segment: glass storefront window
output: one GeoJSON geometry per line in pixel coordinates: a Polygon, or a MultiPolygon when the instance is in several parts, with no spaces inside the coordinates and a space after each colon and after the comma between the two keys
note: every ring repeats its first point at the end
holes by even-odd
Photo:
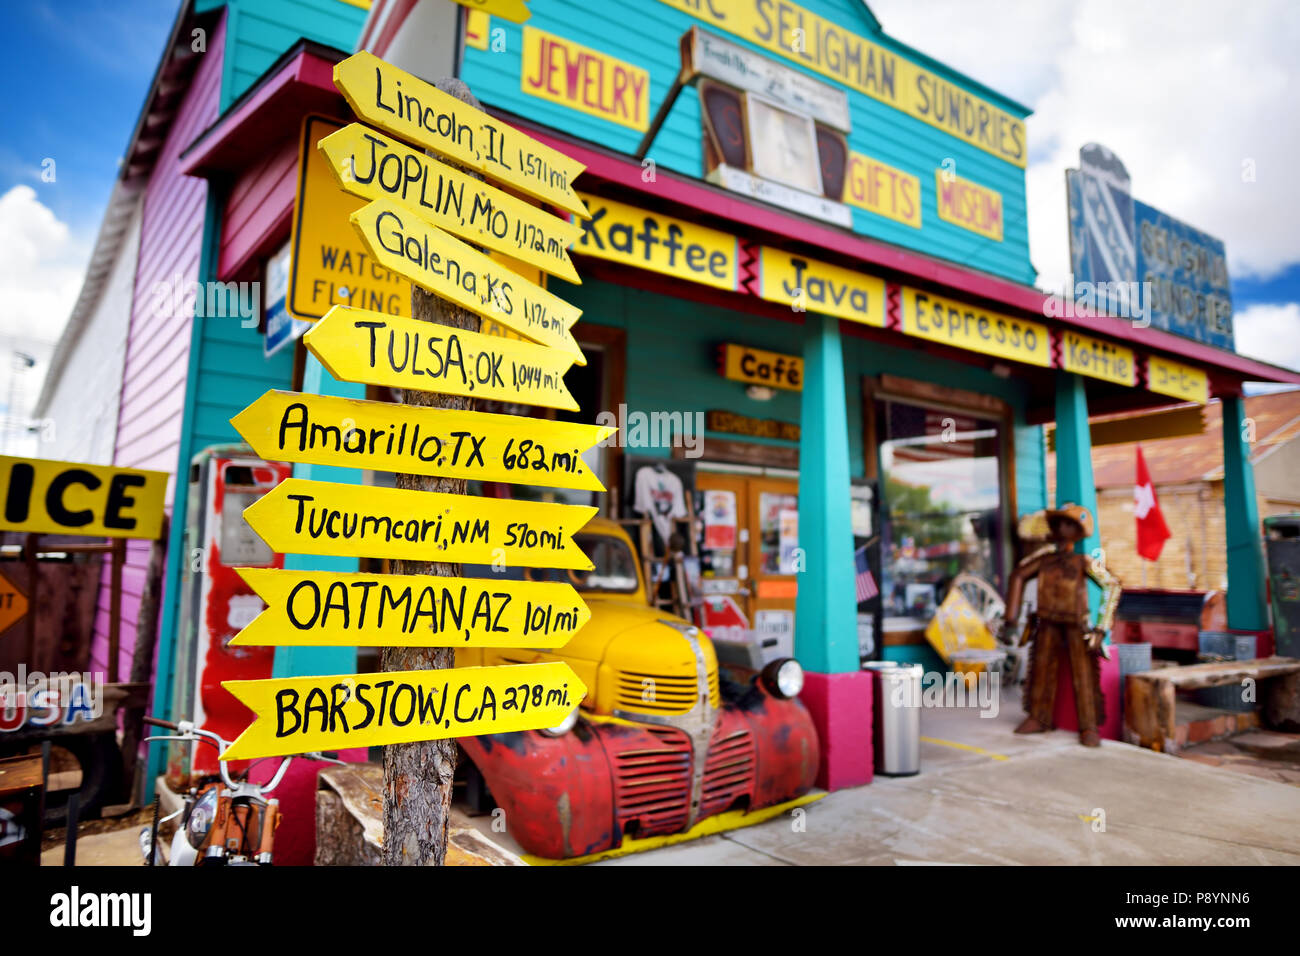
{"type": "Polygon", "coordinates": [[[759,496],[760,545],[761,565],[760,574],[794,574],[792,551],[797,547],[797,495],[770,492],[761,492],[759,496]]]}
{"type": "Polygon", "coordinates": [[[999,422],[961,413],[891,401],[882,401],[884,417],[880,457],[883,491],[882,555],[885,628],[895,630],[924,626],[946,594],[951,581],[962,570],[976,574],[1002,589],[1001,430],[999,422]]]}

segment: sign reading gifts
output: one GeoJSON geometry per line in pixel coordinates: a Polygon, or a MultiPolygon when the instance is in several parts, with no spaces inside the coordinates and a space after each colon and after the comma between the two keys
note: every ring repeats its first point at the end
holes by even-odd
{"type": "Polygon", "coordinates": [[[1049,330],[1042,324],[993,312],[908,287],[902,287],[902,332],[942,344],[1044,367],[1051,367],[1052,361],[1049,330]]]}

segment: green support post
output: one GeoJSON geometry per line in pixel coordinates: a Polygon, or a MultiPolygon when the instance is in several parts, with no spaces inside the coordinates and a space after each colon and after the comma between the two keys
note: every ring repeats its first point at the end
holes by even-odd
{"type": "MultiPolygon", "coordinates": [[[[1056,507],[1071,502],[1086,508],[1093,517],[1094,533],[1078,543],[1075,549],[1080,553],[1091,554],[1100,549],[1100,526],[1091,455],[1091,439],[1084,379],[1076,374],[1058,371],[1056,379],[1056,507]]],[[[1088,590],[1090,610],[1095,614],[1100,601],[1100,589],[1090,583],[1088,590]]]]}
{"type": "Polygon", "coordinates": [[[804,385],[801,401],[801,433],[799,467],[799,540],[806,562],[798,580],[795,633],[796,657],[807,670],[824,674],[857,672],[860,667],[856,618],[854,557],[850,507],[851,494],[845,377],[838,319],[808,312],[804,327],[804,385]]]}
{"type": "Polygon", "coordinates": [[[1224,460],[1224,491],[1228,584],[1226,597],[1229,628],[1235,630],[1266,630],[1269,626],[1261,530],[1249,443],[1248,426],[1243,397],[1226,395],[1222,400],[1222,417],[1224,460]]]}
{"type": "MultiPolygon", "coordinates": [[[[353,673],[356,668],[356,649],[352,647],[282,647],[275,648],[272,677],[278,678],[353,673]]],[[[328,395],[354,399],[365,399],[365,384],[344,383],[334,379],[310,352],[306,359],[302,392],[306,394],[328,395]]],[[[286,554],[285,569],[356,572],[359,566],[358,558],[348,557],[286,554]]],[[[357,469],[299,463],[294,465],[293,477],[347,484],[363,484],[363,472],[357,469]]]]}

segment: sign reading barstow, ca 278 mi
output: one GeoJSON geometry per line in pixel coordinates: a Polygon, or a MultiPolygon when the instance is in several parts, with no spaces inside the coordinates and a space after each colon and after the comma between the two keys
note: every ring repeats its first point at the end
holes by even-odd
{"type": "Polygon", "coordinates": [[[429,292],[483,316],[505,324],[538,343],[565,353],[580,366],[587,362],[569,330],[581,315],[581,310],[519,276],[501,264],[426,222],[423,218],[387,200],[374,200],[352,215],[351,221],[376,260],[429,292]]]}
{"type": "Polygon", "coordinates": [[[503,561],[512,566],[591,570],[594,566],[571,538],[599,510],[593,507],[344,484],[288,478],[244,511],[245,520],[274,552],[480,563],[503,561]]]}
{"type": "Polygon", "coordinates": [[[544,211],[486,183],[355,122],[321,140],[318,144],[342,190],[367,200],[389,199],[415,212],[429,222],[456,235],[515,257],[575,284],[581,282],[566,250],[582,233],[581,227],[544,211]]]}
{"type": "Polygon", "coordinates": [[[577,161],[363,50],[334,66],[334,82],[358,117],[408,142],[429,149],[533,197],[585,218],[588,210],[571,185],[585,167],[577,161]]]}
{"type": "Polygon", "coordinates": [[[120,538],[157,538],[161,528],[168,474],[161,472],[57,461],[0,456],[0,530],[120,538]]]}
{"type": "Polygon", "coordinates": [[[269,607],[231,640],[230,645],[295,646],[562,647],[590,618],[590,611],[570,583],[408,575],[242,568],[238,574],[269,607]]]}
{"type": "Polygon", "coordinates": [[[587,690],[566,662],[545,663],[224,682],[223,686],[255,714],[254,722],[220,757],[229,760],[517,731],[557,725],[577,707],[587,690]]]}
{"type": "Polygon", "coordinates": [[[579,408],[564,382],[564,374],[572,366],[572,356],[540,345],[361,310],[336,307],[303,336],[304,343],[334,377],[344,381],[409,388],[504,401],[524,401],[530,404],[567,410],[579,408]]]}
{"type": "Polygon", "coordinates": [[[233,425],[262,459],[588,490],[606,490],[586,464],[581,454],[616,431],[610,427],[541,419],[528,420],[526,438],[521,433],[519,416],[420,407],[271,390],[230,420],[233,425]]]}

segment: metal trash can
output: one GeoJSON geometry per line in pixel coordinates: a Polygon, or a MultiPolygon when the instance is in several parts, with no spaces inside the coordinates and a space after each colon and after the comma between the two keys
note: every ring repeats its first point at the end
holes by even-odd
{"type": "Polygon", "coordinates": [[[873,744],[875,773],[888,776],[916,775],[920,769],[919,751],[923,669],[922,665],[890,661],[871,661],[862,666],[873,674],[873,744]]]}
{"type": "Polygon", "coordinates": [[[1270,516],[1263,523],[1265,537],[1276,655],[1286,657],[1300,657],[1300,514],[1270,516]]]}

